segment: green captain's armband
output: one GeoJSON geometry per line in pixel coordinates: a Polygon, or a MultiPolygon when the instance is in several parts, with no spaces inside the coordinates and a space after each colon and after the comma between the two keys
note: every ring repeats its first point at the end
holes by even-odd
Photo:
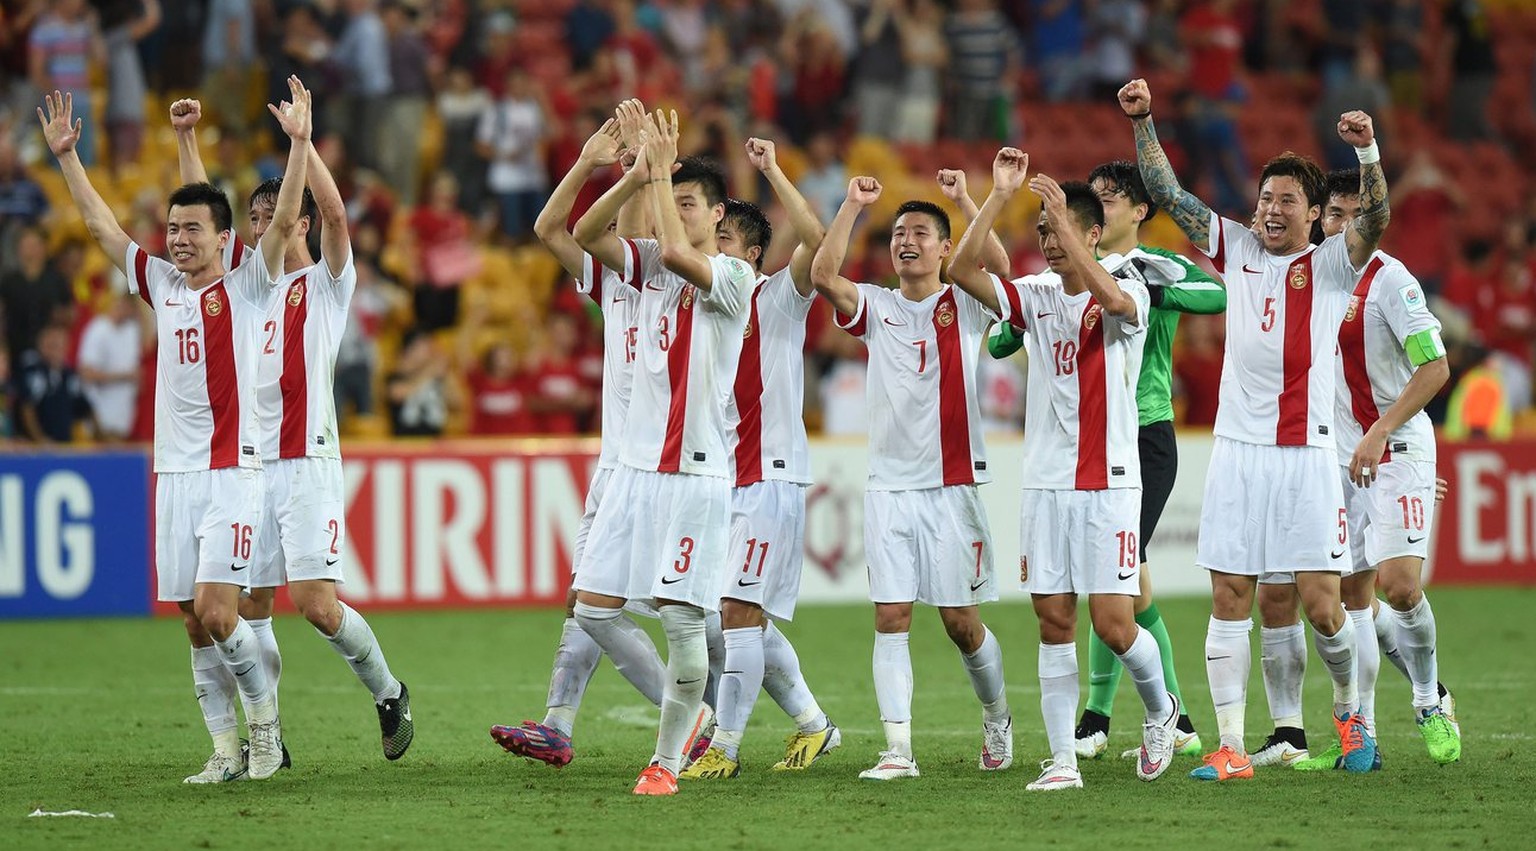
{"type": "Polygon", "coordinates": [[[1023,346],[1023,340],[1021,334],[1008,322],[997,322],[989,332],[986,343],[988,351],[994,359],[1004,359],[1016,352],[1023,346]]]}
{"type": "Polygon", "coordinates": [[[1445,346],[1437,329],[1427,329],[1411,335],[1405,340],[1405,351],[1414,367],[1419,367],[1426,363],[1446,357],[1445,346]]]}

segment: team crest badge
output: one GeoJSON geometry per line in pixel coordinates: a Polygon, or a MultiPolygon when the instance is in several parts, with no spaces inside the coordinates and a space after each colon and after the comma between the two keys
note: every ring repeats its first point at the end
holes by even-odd
{"type": "Polygon", "coordinates": [[[1344,322],[1349,322],[1354,320],[1356,316],[1360,300],[1359,296],[1351,296],[1346,313],[1344,318],[1344,322]]]}
{"type": "Polygon", "coordinates": [[[1097,325],[1100,319],[1102,310],[1100,305],[1094,304],[1089,307],[1084,315],[1083,324],[1086,329],[1091,330],[1097,325]]]}
{"type": "Polygon", "coordinates": [[[936,319],[939,324],[944,327],[950,326],[955,321],[955,313],[953,308],[949,303],[944,303],[939,306],[936,312],[936,319]]]}
{"type": "Polygon", "coordinates": [[[1290,285],[1296,289],[1303,289],[1307,286],[1308,278],[1302,263],[1297,263],[1290,268],[1290,285]]]}
{"type": "Polygon", "coordinates": [[[298,306],[304,298],[304,283],[301,281],[296,281],[291,287],[287,299],[289,306],[298,306]]]}
{"type": "Polygon", "coordinates": [[[744,327],[743,338],[746,339],[751,338],[754,332],[754,326],[752,322],[748,322],[744,327]]]}
{"type": "Polygon", "coordinates": [[[694,298],[694,285],[690,285],[686,286],[681,297],[681,307],[684,309],[691,309],[694,298]]]}
{"type": "Polygon", "coordinates": [[[209,316],[218,316],[222,310],[222,301],[217,292],[210,292],[204,297],[205,311],[209,316]]]}
{"type": "Polygon", "coordinates": [[[1021,555],[1019,560],[1020,576],[1019,582],[1024,583],[1028,581],[1028,563],[1027,556],[1021,555]]]}

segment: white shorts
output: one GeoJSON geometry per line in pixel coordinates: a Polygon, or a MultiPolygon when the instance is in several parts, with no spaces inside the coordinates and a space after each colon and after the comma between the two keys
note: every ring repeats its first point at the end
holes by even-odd
{"type": "Polygon", "coordinates": [[[593,522],[613,474],[614,468],[599,468],[594,474],[589,486],[584,505],[584,512],[578,525],[571,561],[573,575],[579,571],[593,522]]]}
{"type": "Polygon", "coordinates": [[[251,588],[277,587],[292,581],[320,580],[343,581],[341,554],[345,539],[345,495],[342,461],[332,458],[305,457],[280,459],[265,462],[264,469],[267,485],[262,532],[258,535],[251,588]]]}
{"type": "Polygon", "coordinates": [[[588,536],[575,583],[576,590],[633,600],[671,599],[715,612],[729,575],[730,481],[724,478],[683,474],[664,474],[622,466],[614,471],[601,499],[588,536]]]}
{"type": "Polygon", "coordinates": [[[1315,571],[1347,574],[1350,570],[1348,528],[1334,450],[1317,447],[1258,445],[1217,437],[1214,442],[1202,505],[1196,559],[1197,565],[1208,570],[1254,577],[1299,571],[1315,571]]]}
{"type": "Polygon", "coordinates": [[[1138,488],[1116,488],[1093,491],[1025,489],[1022,495],[1020,521],[1020,588],[1033,595],[1073,594],[1086,595],[1109,594],[1139,596],[1140,549],[1137,537],[1140,521],[1142,491],[1138,488]]]}
{"type": "Polygon", "coordinates": [[[259,541],[263,518],[266,484],[262,469],[231,467],[213,470],[157,474],[155,482],[155,551],[158,601],[177,602],[193,600],[197,584],[215,583],[249,587],[253,552],[259,541]]]}
{"type": "Polygon", "coordinates": [[[975,485],[953,485],[929,489],[896,491],[866,491],[865,502],[864,539],[868,567],[870,600],[877,603],[919,602],[936,607],[965,607],[998,599],[998,591],[993,574],[993,552],[986,514],[975,485]]]}
{"type": "Polygon", "coordinates": [[[1435,466],[1433,461],[1398,459],[1379,465],[1375,479],[1369,488],[1358,487],[1348,480],[1348,467],[1340,467],[1340,478],[1345,495],[1355,571],[1372,570],[1388,559],[1410,556],[1425,559],[1429,553],[1429,538],[1434,516],[1434,490],[1435,466]]]}
{"type": "Polygon", "coordinates": [[[787,621],[792,620],[798,596],[804,560],[805,486],[792,482],[765,480],[732,490],[731,540],[729,564],[735,568],[722,596],[759,606],[771,618],[787,621]]]}

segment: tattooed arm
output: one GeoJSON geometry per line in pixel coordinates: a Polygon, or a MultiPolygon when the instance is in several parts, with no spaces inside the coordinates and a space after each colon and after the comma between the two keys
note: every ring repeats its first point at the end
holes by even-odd
{"type": "Polygon", "coordinates": [[[1370,116],[1360,111],[1351,111],[1341,116],[1338,126],[1339,137],[1359,149],[1371,149],[1376,161],[1361,164],[1360,212],[1344,232],[1351,262],[1357,270],[1363,267],[1377,248],[1390,220],[1390,211],[1387,184],[1375,145],[1373,125],[1370,116]]]}
{"type": "Polygon", "coordinates": [[[1151,115],[1151,91],[1143,79],[1132,80],[1121,89],[1118,96],[1121,107],[1128,116],[1132,116],[1139,169],[1149,194],[1156,205],[1167,213],[1197,247],[1206,250],[1210,243],[1211,208],[1182,188],[1157,138],[1151,115]]]}

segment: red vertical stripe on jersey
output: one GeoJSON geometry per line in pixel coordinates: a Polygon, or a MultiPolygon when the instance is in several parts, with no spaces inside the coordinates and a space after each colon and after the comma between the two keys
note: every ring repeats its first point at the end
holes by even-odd
{"type": "Polygon", "coordinates": [[[1283,345],[1283,385],[1278,400],[1276,444],[1282,446],[1303,446],[1308,444],[1309,390],[1312,361],[1311,322],[1315,286],[1312,271],[1313,252],[1309,252],[1288,267],[1281,285],[1285,291],[1285,320],[1283,345]],[[1291,280],[1298,275],[1304,278],[1302,286],[1296,287],[1291,280]]]}
{"type": "Polygon", "coordinates": [[[148,255],[143,249],[135,247],[134,270],[137,293],[143,301],[152,308],[154,307],[147,280],[147,271],[148,255]]]}
{"type": "Polygon", "coordinates": [[[304,329],[306,324],[308,308],[307,275],[302,275],[290,284],[286,294],[283,322],[283,345],[280,384],[282,410],[279,437],[279,458],[303,458],[307,453],[307,437],[308,395],[304,329]],[[296,293],[299,300],[293,301],[296,293]]]}
{"type": "Polygon", "coordinates": [[[240,398],[231,317],[231,301],[222,280],[199,293],[204,337],[204,369],[213,422],[210,444],[209,467],[215,469],[237,466],[239,459],[240,398]]]}
{"type": "Polygon", "coordinates": [[[761,282],[753,292],[747,334],[744,339],[734,389],[735,401],[739,416],[735,454],[736,474],[735,486],[743,487],[763,480],[762,465],[762,414],[763,388],[761,358],[761,332],[758,299],[762,291],[761,282]]]}
{"type": "Polygon", "coordinates": [[[939,436],[943,468],[943,485],[973,484],[975,480],[972,465],[969,422],[962,347],[959,329],[960,319],[953,288],[949,287],[936,302],[932,323],[935,331],[939,377],[939,436]],[[948,316],[948,323],[941,321],[940,316],[948,316]]]}
{"type": "MultiPolygon", "coordinates": [[[[1352,415],[1365,433],[1378,421],[1380,414],[1375,402],[1367,367],[1364,330],[1366,302],[1375,277],[1384,264],[1380,257],[1372,257],[1355,289],[1351,314],[1340,327],[1339,343],[1344,375],[1350,398],[1352,415]]],[[[1390,460],[1390,444],[1380,460],[1384,463],[1390,460]]]]}
{"type": "Polygon", "coordinates": [[[1081,490],[1099,490],[1108,488],[1107,449],[1107,392],[1104,335],[1106,315],[1091,296],[1084,310],[1084,320],[1080,324],[1076,370],[1078,381],[1078,440],[1075,488],[1081,490]],[[1095,313],[1095,320],[1089,328],[1086,318],[1091,310],[1095,313]]]}
{"type": "Polygon", "coordinates": [[[685,287],[675,312],[675,325],[668,353],[668,372],[670,388],[670,399],[667,421],[667,429],[657,472],[679,472],[686,418],[693,317],[698,295],[692,284],[685,287]]]}

